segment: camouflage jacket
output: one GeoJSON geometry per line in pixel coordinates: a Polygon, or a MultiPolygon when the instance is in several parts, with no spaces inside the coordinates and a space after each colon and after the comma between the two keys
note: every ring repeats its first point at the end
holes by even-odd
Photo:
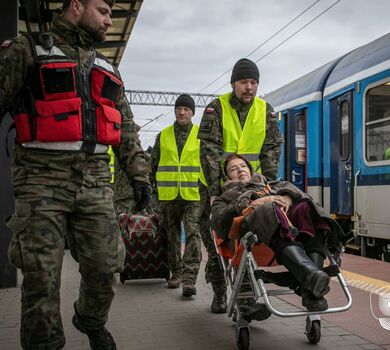
{"type": "MultiPolygon", "coordinates": [[[[200,140],[200,154],[202,167],[208,186],[208,192],[209,196],[219,195],[221,192],[220,181],[224,176],[220,164],[223,148],[222,107],[219,99],[215,99],[205,109],[200,125],[198,136],[200,140]]],[[[263,175],[270,179],[275,179],[279,169],[280,148],[283,141],[279,129],[277,120],[274,115],[272,107],[267,102],[266,111],[266,136],[262,148],[259,153],[260,162],[263,175]]],[[[242,127],[244,126],[251,104],[242,104],[233,94],[230,103],[237,112],[242,127]]]]}
{"type": "MultiPolygon", "coordinates": [[[[30,73],[34,65],[34,58],[30,44],[26,36],[23,35],[11,40],[0,48],[0,120],[7,111],[13,114],[21,110],[21,92],[29,78],[30,73]]],[[[150,170],[149,164],[145,159],[144,152],[141,147],[137,132],[137,127],[134,122],[132,112],[124,94],[123,88],[115,106],[121,113],[122,118],[121,131],[121,144],[117,147],[113,147],[114,152],[121,166],[124,170],[129,178],[145,182],[148,182],[147,174],[150,170]]],[[[93,55],[93,40],[90,34],[79,28],[74,26],[60,15],[56,15],[53,20],[53,24],[50,31],[56,41],[56,45],[70,58],[78,62],[81,72],[85,72],[93,55]]],[[[23,152],[29,152],[26,148],[23,152]]],[[[115,72],[119,75],[119,71],[115,72]]]]}
{"type": "MultiPolygon", "coordinates": [[[[150,160],[151,171],[150,180],[153,187],[157,188],[156,180],[155,180],[161,152],[160,137],[161,133],[159,133],[156,138],[155,144],[154,144],[151,155],[150,160]]],[[[179,158],[181,154],[190,132],[193,125],[191,122],[183,127],[176,122],[174,124],[174,131],[179,158]]]]}

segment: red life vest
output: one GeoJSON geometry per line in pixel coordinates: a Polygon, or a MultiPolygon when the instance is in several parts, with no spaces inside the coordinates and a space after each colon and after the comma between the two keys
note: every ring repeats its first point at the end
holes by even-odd
{"type": "Polygon", "coordinates": [[[26,147],[38,145],[42,148],[50,148],[50,143],[60,143],[59,149],[76,149],[71,145],[76,142],[84,152],[94,152],[97,144],[117,146],[120,142],[121,112],[115,108],[116,102],[123,86],[123,83],[112,65],[103,56],[93,53],[93,57],[86,73],[82,73],[77,63],[69,58],[56,45],[46,48],[36,41],[34,37],[29,34],[29,39],[34,53],[35,65],[23,96],[24,107],[22,112],[14,115],[18,143],[26,147]]]}

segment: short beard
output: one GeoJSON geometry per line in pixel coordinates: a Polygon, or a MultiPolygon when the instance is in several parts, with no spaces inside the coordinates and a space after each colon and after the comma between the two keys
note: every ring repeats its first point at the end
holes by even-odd
{"type": "Polygon", "coordinates": [[[96,29],[91,27],[88,23],[85,22],[83,16],[78,24],[79,27],[85,31],[90,34],[94,42],[97,42],[102,43],[106,41],[106,36],[105,32],[101,31],[100,29],[96,30],[96,29]]]}
{"type": "Polygon", "coordinates": [[[255,97],[256,96],[252,96],[251,100],[249,101],[251,102],[244,102],[242,98],[243,97],[239,98],[237,95],[235,89],[235,87],[233,87],[233,93],[234,95],[242,104],[247,105],[252,103],[255,97]]]}

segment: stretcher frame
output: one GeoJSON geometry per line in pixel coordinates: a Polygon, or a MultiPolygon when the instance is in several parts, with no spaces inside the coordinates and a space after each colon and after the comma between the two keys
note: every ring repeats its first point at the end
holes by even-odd
{"type": "Polygon", "coordinates": [[[252,297],[257,301],[262,298],[264,303],[270,312],[275,315],[281,317],[291,317],[306,316],[306,324],[305,333],[310,343],[316,344],[320,341],[321,335],[321,314],[326,314],[344,312],[348,310],[352,304],[352,298],[346,282],[340,271],[339,267],[341,263],[341,256],[344,250],[344,242],[331,253],[326,245],[325,249],[325,254],[329,261],[329,265],[323,269],[332,277],[336,277],[346,298],[346,304],[338,307],[333,307],[323,311],[310,311],[306,310],[292,311],[281,311],[272,305],[269,296],[276,296],[294,294],[294,291],[286,287],[279,289],[267,290],[265,285],[267,282],[261,277],[264,270],[260,269],[265,265],[259,266],[255,258],[252,253],[253,246],[258,243],[256,235],[251,232],[247,232],[241,239],[239,244],[243,247],[241,258],[238,267],[234,264],[232,259],[227,263],[223,254],[216,243],[217,234],[212,231],[212,236],[218,256],[224,272],[225,280],[230,290],[230,296],[228,299],[227,314],[236,322],[236,327],[235,332],[238,349],[243,350],[249,350],[250,333],[249,322],[244,317],[238,305],[237,300],[252,297]],[[245,271],[248,274],[251,287],[251,292],[240,292],[244,279],[245,271]]]}

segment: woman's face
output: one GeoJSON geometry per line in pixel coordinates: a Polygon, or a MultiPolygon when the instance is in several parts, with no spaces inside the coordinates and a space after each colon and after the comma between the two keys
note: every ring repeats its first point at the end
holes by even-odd
{"type": "Polygon", "coordinates": [[[251,178],[251,173],[249,168],[244,160],[237,158],[236,158],[229,161],[226,168],[229,179],[236,181],[249,182],[251,178]]]}

